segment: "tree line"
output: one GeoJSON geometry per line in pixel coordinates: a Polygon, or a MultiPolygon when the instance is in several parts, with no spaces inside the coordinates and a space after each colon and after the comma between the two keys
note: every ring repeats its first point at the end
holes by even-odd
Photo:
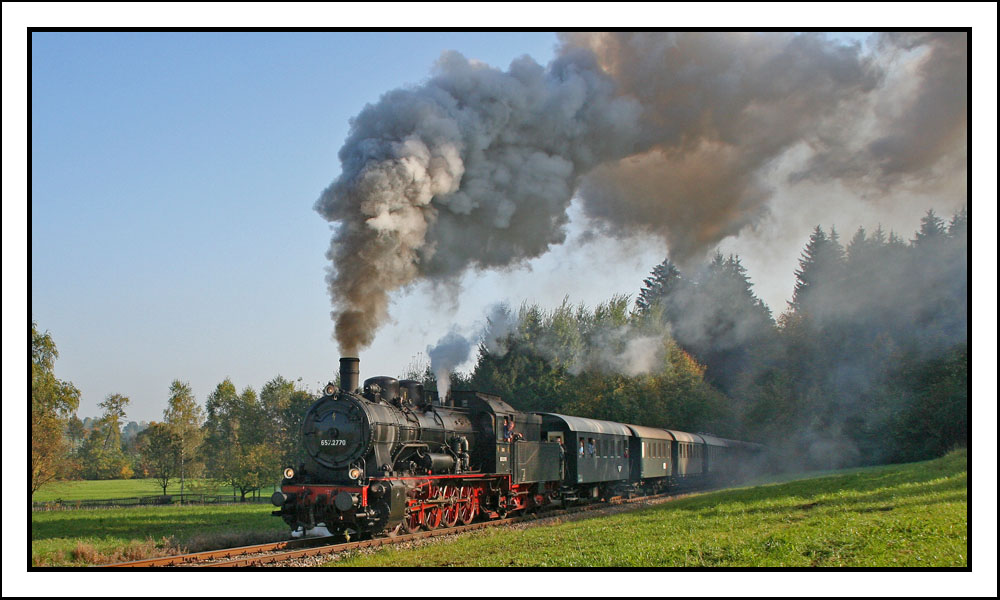
{"type": "Polygon", "coordinates": [[[229,485],[243,500],[249,493],[276,482],[281,464],[297,464],[298,433],[302,418],[315,395],[278,375],[256,390],[249,385],[239,391],[228,377],[209,394],[203,408],[197,401],[189,384],[175,379],[169,387],[162,421],[123,424],[130,398],[120,394],[110,394],[100,403],[101,417],[80,419],[76,414],[81,393],[71,383],[55,378],[54,363],[59,354],[50,333],[41,331],[32,322],[32,401],[31,494],[54,479],[128,479],[134,477],[155,478],[165,494],[170,482],[180,480],[186,492],[214,493],[221,484],[229,485]]]}
{"type": "MultiPolygon", "coordinates": [[[[860,227],[844,247],[835,228],[815,227],[801,255],[792,300],[778,317],[755,295],[749,274],[738,256],[718,254],[698,270],[685,274],[668,258],[654,268],[631,305],[627,296],[616,296],[592,309],[564,303],[551,311],[526,302],[517,311],[504,306],[490,315],[471,374],[452,373],[451,388],[469,388],[498,394],[519,410],[549,411],[756,441],[769,445],[776,468],[832,468],[932,458],[967,442],[968,326],[968,250],[966,210],[959,210],[948,223],[929,210],[911,241],[877,227],[872,232],[860,227]]],[[[432,371],[411,367],[408,376],[421,376],[429,389],[436,389],[432,371]]]]}

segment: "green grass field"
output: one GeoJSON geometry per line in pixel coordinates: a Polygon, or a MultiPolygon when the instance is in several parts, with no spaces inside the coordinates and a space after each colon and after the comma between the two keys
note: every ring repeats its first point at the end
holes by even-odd
{"type": "Polygon", "coordinates": [[[328,565],[347,567],[703,567],[967,567],[967,452],[961,449],[934,461],[851,470],[779,483],[706,493],[631,512],[520,530],[492,528],[410,550],[383,549],[371,554],[355,554],[328,565]]]}
{"type": "MultiPolygon", "coordinates": [[[[127,479],[129,480],[61,481],[49,483],[37,491],[32,498],[33,502],[50,502],[58,500],[70,501],[81,500],[122,498],[127,497],[160,495],[163,491],[155,479],[127,479]]],[[[233,491],[230,486],[212,486],[211,490],[206,490],[206,480],[186,480],[185,485],[185,493],[207,493],[215,495],[232,495],[233,491]]],[[[180,480],[171,480],[167,490],[167,494],[177,494],[181,492],[180,480]]],[[[265,487],[258,493],[263,497],[269,497],[277,487],[277,483],[274,487],[265,487]]]]}
{"type": "Polygon", "coordinates": [[[137,508],[33,511],[31,524],[32,566],[81,566],[128,560],[177,553],[184,549],[191,551],[274,541],[288,537],[288,526],[280,519],[269,514],[274,508],[269,504],[236,504],[232,505],[196,505],[152,506],[137,508]]]}

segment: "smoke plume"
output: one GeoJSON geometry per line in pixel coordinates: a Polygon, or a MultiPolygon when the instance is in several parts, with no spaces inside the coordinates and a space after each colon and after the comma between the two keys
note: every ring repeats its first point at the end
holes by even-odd
{"type": "Polygon", "coordinates": [[[676,262],[687,264],[766,215],[775,186],[805,180],[838,182],[876,190],[947,169],[964,168],[967,38],[963,33],[882,36],[871,55],[818,34],[646,33],[585,34],[562,35],[558,58],[544,68],[525,55],[502,71],[450,51],[441,55],[432,78],[421,86],[390,91],[352,120],[350,134],[339,154],[343,172],[318,199],[315,209],[337,225],[327,255],[331,262],[327,279],[341,352],[353,355],[371,343],[379,326],[387,320],[390,294],[419,280],[454,284],[468,269],[505,269],[541,255],[566,239],[567,209],[575,194],[596,231],[618,237],[649,233],[665,239],[676,262]],[[806,156],[787,182],[768,178],[777,162],[794,151],[806,156]]]}
{"type": "Polygon", "coordinates": [[[468,340],[457,331],[453,330],[437,341],[436,345],[427,347],[427,353],[431,361],[431,369],[435,376],[437,382],[439,395],[443,399],[449,391],[450,383],[450,375],[456,367],[468,360],[472,347],[472,342],[468,340]]]}

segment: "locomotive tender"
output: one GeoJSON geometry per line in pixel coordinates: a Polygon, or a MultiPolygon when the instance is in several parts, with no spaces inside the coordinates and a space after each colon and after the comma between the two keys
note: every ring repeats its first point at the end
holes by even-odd
{"type": "Polygon", "coordinates": [[[292,536],[341,534],[356,535],[393,535],[502,517],[513,513],[618,496],[693,488],[734,479],[743,460],[762,449],[760,445],[709,436],[550,413],[517,411],[494,395],[469,391],[453,391],[443,400],[416,381],[382,377],[368,378],[359,390],[359,358],[340,358],[340,388],[331,382],[305,415],[301,434],[305,461],[296,468],[285,468],[281,491],[271,496],[275,511],[292,529],[292,536]]]}

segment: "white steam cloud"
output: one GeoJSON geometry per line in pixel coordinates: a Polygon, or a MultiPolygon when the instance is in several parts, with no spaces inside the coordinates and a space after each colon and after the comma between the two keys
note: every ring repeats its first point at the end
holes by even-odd
{"type": "Polygon", "coordinates": [[[439,395],[443,399],[448,393],[450,386],[450,374],[470,357],[472,346],[472,342],[464,337],[457,330],[453,330],[444,336],[433,346],[427,346],[427,353],[431,362],[431,369],[437,381],[439,395]]]}

